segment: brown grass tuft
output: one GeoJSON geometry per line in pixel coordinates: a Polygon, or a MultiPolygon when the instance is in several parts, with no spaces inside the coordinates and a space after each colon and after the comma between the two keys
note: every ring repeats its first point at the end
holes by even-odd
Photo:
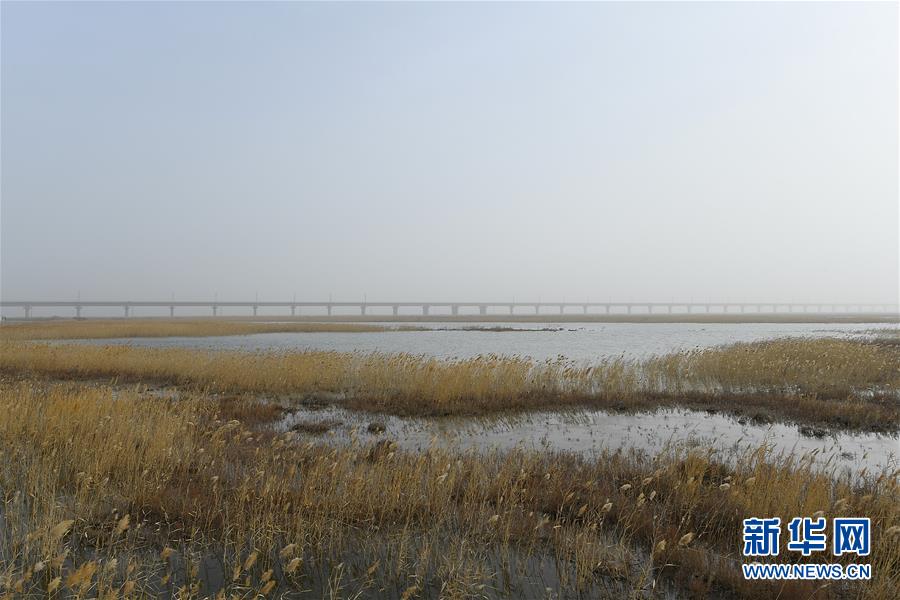
{"type": "Polygon", "coordinates": [[[36,386],[27,382],[0,388],[0,443],[6,458],[0,465],[0,498],[4,502],[0,546],[0,585],[17,587],[16,595],[42,597],[51,592],[99,598],[128,585],[137,596],[170,595],[182,587],[193,596],[312,590],[314,595],[349,595],[372,586],[389,595],[476,595],[486,592],[515,597],[527,582],[546,579],[563,595],[640,595],[642,589],[671,587],[683,594],[715,593],[724,597],[791,597],[811,591],[801,584],[772,585],[742,581],[737,561],[741,520],[747,516],[858,515],[873,521],[872,582],[826,587],[815,592],[825,599],[852,596],[880,599],[897,598],[900,546],[892,532],[900,528],[900,471],[840,476],[814,470],[804,457],[773,455],[764,447],[725,463],[709,450],[671,450],[654,457],[625,451],[609,452],[594,458],[523,450],[480,454],[435,448],[414,454],[378,445],[314,443],[289,434],[275,436],[220,417],[216,401],[202,394],[186,394],[178,400],[152,399],[109,387],[36,386]],[[513,586],[504,592],[493,577],[502,568],[513,586]]]}
{"type": "Polygon", "coordinates": [[[840,339],[787,339],[666,355],[645,360],[608,359],[586,366],[563,360],[537,362],[517,357],[483,356],[469,359],[441,360],[424,356],[319,352],[214,352],[188,349],[3,342],[0,357],[0,372],[15,375],[166,383],[234,395],[281,396],[282,402],[262,402],[244,397],[229,401],[234,418],[245,420],[268,413],[272,419],[287,401],[338,402],[350,408],[403,415],[464,415],[570,406],[587,406],[615,410],[652,410],[660,406],[680,406],[701,410],[722,410],[763,422],[777,419],[872,431],[897,431],[900,421],[900,347],[840,339]]]}

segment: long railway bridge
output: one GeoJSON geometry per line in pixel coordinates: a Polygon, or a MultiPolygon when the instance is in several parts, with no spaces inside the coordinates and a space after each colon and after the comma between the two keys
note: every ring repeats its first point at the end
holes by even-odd
{"type": "Polygon", "coordinates": [[[655,301],[601,302],[492,302],[478,301],[468,302],[330,301],[262,301],[258,300],[242,301],[111,300],[6,300],[0,301],[0,309],[19,309],[25,318],[31,318],[33,309],[52,308],[65,309],[78,318],[82,318],[82,310],[89,308],[105,308],[117,310],[126,318],[135,316],[135,310],[143,308],[168,309],[170,317],[174,317],[177,309],[208,309],[210,316],[222,316],[223,309],[249,309],[256,317],[260,308],[289,310],[291,316],[296,316],[306,309],[331,316],[340,308],[343,315],[355,313],[359,315],[390,313],[396,317],[402,309],[405,314],[428,315],[474,315],[605,314],[693,314],[697,313],[718,314],[747,313],[771,314],[807,313],[900,315],[900,304],[843,303],[747,302],[662,302],[655,301]]]}

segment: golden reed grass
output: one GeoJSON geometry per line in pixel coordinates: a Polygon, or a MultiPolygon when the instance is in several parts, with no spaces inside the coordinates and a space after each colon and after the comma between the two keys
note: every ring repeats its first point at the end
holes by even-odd
{"type": "Polygon", "coordinates": [[[219,417],[217,403],[199,394],[172,401],[107,387],[87,389],[61,384],[18,383],[0,386],[0,501],[0,596],[5,597],[268,597],[306,592],[316,597],[515,597],[546,594],[545,585],[557,596],[623,597],[659,594],[752,598],[896,598],[900,589],[900,486],[897,472],[838,474],[812,468],[810,457],[774,456],[765,448],[723,461],[712,450],[668,451],[654,457],[625,452],[606,453],[594,459],[535,451],[473,453],[434,448],[418,453],[401,452],[388,443],[331,445],[309,441],[294,434],[276,435],[219,417]],[[739,568],[741,519],[752,516],[810,516],[865,515],[873,520],[872,581],[828,584],[794,581],[772,583],[743,581],[739,568]]]}
{"type": "Polygon", "coordinates": [[[670,354],[650,361],[651,370],[668,385],[676,385],[680,381],[716,388],[735,390],[747,389],[766,390],[791,388],[820,395],[847,395],[856,387],[887,387],[896,389],[900,384],[900,350],[889,345],[850,339],[824,338],[816,339],[786,338],[752,343],[739,343],[723,348],[670,354]]]}
{"type": "Polygon", "coordinates": [[[522,358],[490,355],[468,359],[442,360],[423,356],[325,352],[253,352],[221,351],[5,341],[0,348],[0,372],[15,375],[169,383],[218,392],[277,395],[298,401],[327,399],[352,408],[406,415],[461,415],[513,410],[583,406],[621,410],[648,410],[662,405],[725,411],[765,420],[780,419],[821,423],[844,428],[896,431],[900,422],[900,347],[839,339],[789,339],[678,353],[641,360],[611,358],[586,366],[563,360],[537,362],[522,358]]]}
{"type": "Polygon", "coordinates": [[[211,319],[115,319],[93,320],[57,320],[4,323],[0,328],[0,340],[102,339],[146,337],[197,337],[243,335],[266,333],[365,332],[384,332],[417,329],[409,326],[393,327],[355,323],[280,322],[273,323],[217,320],[211,319]]]}

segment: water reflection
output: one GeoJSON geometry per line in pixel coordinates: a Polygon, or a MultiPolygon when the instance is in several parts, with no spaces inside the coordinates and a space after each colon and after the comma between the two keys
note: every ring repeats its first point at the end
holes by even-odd
{"type": "Polygon", "coordinates": [[[557,324],[519,324],[416,323],[432,329],[426,331],[285,333],[278,333],[202,338],[143,338],[90,340],[82,343],[111,344],[128,344],[137,346],[170,347],[252,351],[321,350],[325,351],[404,353],[421,354],[443,358],[462,358],[488,354],[515,355],[542,360],[562,356],[575,361],[590,362],[613,356],[639,357],[695,348],[702,348],[738,342],[750,342],[781,337],[815,337],[851,335],[860,331],[889,328],[883,324],[796,324],[774,323],[714,324],[680,323],[605,323],[565,324],[562,328],[557,324]],[[511,327],[514,331],[477,331],[471,327],[511,327]]]}
{"type": "Polygon", "coordinates": [[[302,409],[287,416],[275,425],[276,430],[286,431],[296,427],[302,431],[319,430],[336,441],[346,442],[355,434],[366,442],[386,438],[396,442],[401,449],[422,450],[433,444],[481,450],[518,448],[581,453],[588,457],[595,456],[602,451],[634,448],[655,454],[668,448],[689,447],[716,448],[724,461],[767,443],[773,452],[796,455],[813,454],[813,463],[836,474],[856,473],[866,466],[870,472],[900,467],[900,440],[894,436],[854,433],[830,433],[821,438],[801,435],[796,425],[776,424],[759,425],[724,415],[678,409],[662,409],[653,413],[625,414],[593,410],[538,412],[512,416],[492,417],[424,419],[365,414],[338,408],[330,407],[314,410],[302,409]],[[374,433],[369,431],[371,423],[378,424],[374,433]],[[306,427],[312,424],[321,424],[322,428],[306,427]]]}

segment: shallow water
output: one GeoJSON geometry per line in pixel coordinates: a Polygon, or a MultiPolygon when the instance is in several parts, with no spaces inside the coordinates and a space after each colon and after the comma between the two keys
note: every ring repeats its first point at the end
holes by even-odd
{"type": "MultiPolygon", "coordinates": [[[[634,448],[653,454],[674,446],[715,447],[725,459],[767,443],[775,453],[796,454],[815,453],[813,461],[821,467],[841,473],[868,468],[870,472],[900,466],[900,441],[897,437],[858,433],[833,433],[821,438],[803,436],[795,425],[777,424],[761,425],[719,414],[682,410],[661,410],[654,413],[625,414],[583,410],[540,412],[507,417],[420,419],[365,414],[334,408],[296,411],[276,426],[285,431],[299,422],[333,421],[338,423],[329,435],[346,442],[356,429],[363,440],[379,439],[365,431],[373,420],[386,425],[385,436],[409,451],[426,448],[432,443],[484,450],[521,447],[541,450],[578,452],[590,456],[601,451],[634,448]]],[[[598,324],[480,323],[419,323],[430,331],[281,333],[201,338],[141,338],[110,340],[87,340],[83,343],[255,351],[323,350],[349,352],[403,352],[447,358],[492,354],[525,356],[540,360],[562,357],[577,361],[590,362],[613,356],[641,357],[681,350],[785,337],[854,336],[864,331],[897,329],[883,324],[767,324],[625,323],[598,324]],[[475,331],[462,329],[473,327],[510,327],[516,331],[475,331]]]]}
{"type": "Polygon", "coordinates": [[[428,331],[275,333],[199,338],[186,337],[91,340],[83,343],[109,344],[114,343],[156,347],[177,347],[253,351],[316,350],[350,352],[412,353],[447,358],[461,358],[487,354],[516,355],[541,360],[563,357],[577,361],[589,362],[612,356],[638,357],[696,348],[703,348],[738,342],[750,342],[787,336],[800,337],[845,336],[866,330],[891,328],[882,324],[794,324],[772,323],[721,324],[671,323],[569,323],[565,324],[481,323],[415,323],[428,331]],[[483,331],[459,330],[466,327],[510,327],[516,331],[483,331]]]}
{"type": "Polygon", "coordinates": [[[348,441],[355,432],[364,443],[383,438],[397,442],[400,449],[423,450],[433,443],[458,449],[503,450],[517,448],[581,453],[590,458],[603,451],[634,448],[654,454],[667,449],[689,447],[714,448],[719,451],[719,458],[725,460],[767,444],[774,453],[802,455],[814,452],[813,463],[836,474],[857,473],[865,466],[871,472],[900,467],[900,438],[885,435],[853,433],[833,433],[820,438],[802,436],[796,425],[776,424],[759,425],[725,415],[678,409],[666,409],[651,413],[625,414],[591,410],[540,412],[507,417],[452,418],[430,419],[375,416],[337,408],[304,409],[289,415],[275,425],[276,430],[287,431],[298,423],[330,422],[334,425],[328,435],[339,441],[348,441]],[[365,428],[372,422],[383,424],[385,432],[371,435],[365,428]]]}

